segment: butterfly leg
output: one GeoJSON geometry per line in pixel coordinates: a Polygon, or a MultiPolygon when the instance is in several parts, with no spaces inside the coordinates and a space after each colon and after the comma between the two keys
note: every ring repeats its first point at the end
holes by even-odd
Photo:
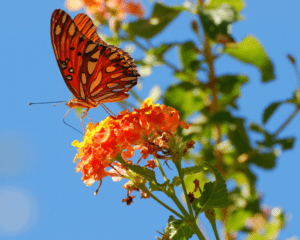
{"type": "Polygon", "coordinates": [[[90,108],[85,109],[87,110],[83,110],[83,114],[80,120],[83,128],[83,135],[85,135],[85,130],[83,122],[83,118],[86,116],[91,120],[89,116],[87,116],[87,114],[90,109],[90,108]]]}
{"type": "Polygon", "coordinates": [[[92,119],[86,114],[86,115],[89,119],[91,123],[93,123],[92,119]]]}
{"type": "Polygon", "coordinates": [[[69,109],[63,118],[63,123],[72,128],[81,134],[83,134],[81,132],[72,126],[66,123],[65,120],[65,119],[71,108],[69,108],[69,109]]]}

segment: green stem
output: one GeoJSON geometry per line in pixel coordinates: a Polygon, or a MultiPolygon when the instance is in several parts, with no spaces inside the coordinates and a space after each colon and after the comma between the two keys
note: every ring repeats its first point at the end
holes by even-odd
{"type": "Polygon", "coordinates": [[[146,52],[149,50],[141,44],[135,39],[131,40],[140,48],[146,52]]]}
{"type": "Polygon", "coordinates": [[[205,240],[205,238],[203,234],[201,232],[198,226],[194,221],[193,223],[189,225],[191,228],[195,233],[200,240],[205,240]]]}
{"type": "Polygon", "coordinates": [[[130,90],[130,92],[132,95],[133,96],[137,99],[140,104],[144,103],[143,102],[143,100],[132,90],[130,90]]]}
{"type": "Polygon", "coordinates": [[[168,180],[164,171],[158,159],[156,157],[155,160],[157,164],[157,165],[160,170],[165,181],[167,182],[168,180]]]}
{"type": "Polygon", "coordinates": [[[191,205],[187,192],[183,177],[181,169],[181,168],[182,167],[177,164],[175,164],[176,167],[179,174],[179,177],[181,182],[181,186],[182,186],[186,201],[189,211],[189,215],[194,218],[194,217],[191,205]]]}
{"type": "Polygon", "coordinates": [[[278,135],[288,124],[296,115],[300,109],[300,105],[299,107],[297,107],[287,120],[280,126],[282,127],[278,127],[280,128],[274,133],[274,136],[278,135]]]}
{"type": "Polygon", "coordinates": [[[170,211],[181,219],[185,221],[186,221],[184,217],[178,213],[173,209],[171,208],[161,201],[149,191],[147,187],[143,184],[138,187],[143,190],[143,191],[147,193],[147,195],[151,196],[152,198],[164,207],[170,211]]]}

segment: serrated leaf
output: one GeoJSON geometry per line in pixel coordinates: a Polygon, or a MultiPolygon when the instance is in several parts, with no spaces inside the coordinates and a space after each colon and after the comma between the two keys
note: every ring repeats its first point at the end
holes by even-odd
{"type": "Polygon", "coordinates": [[[125,26],[125,30],[132,38],[135,36],[139,36],[146,39],[149,39],[153,37],[162,31],[172,20],[176,18],[179,13],[185,8],[181,7],[172,7],[164,5],[161,3],[156,3],[153,10],[152,14],[150,18],[146,20],[144,19],[133,22],[130,23],[125,26]]]}
{"type": "Polygon", "coordinates": [[[203,99],[205,95],[205,93],[198,88],[196,88],[193,84],[186,82],[179,83],[181,84],[171,86],[168,88],[165,94],[164,100],[166,105],[169,106],[173,107],[179,111],[181,117],[184,118],[191,114],[195,111],[200,111],[204,107],[204,103],[203,99]]]}
{"type": "Polygon", "coordinates": [[[273,114],[276,110],[281,104],[283,102],[274,102],[268,106],[265,110],[263,114],[263,123],[265,124],[273,114]]]}
{"type": "Polygon", "coordinates": [[[217,36],[221,36],[226,37],[229,39],[233,39],[232,38],[229,32],[230,27],[229,29],[230,24],[238,20],[238,16],[236,10],[231,6],[227,4],[223,4],[213,9],[204,9],[200,7],[199,8],[199,15],[203,28],[205,32],[212,40],[216,40],[217,36]]]}
{"type": "Polygon", "coordinates": [[[200,212],[202,212],[208,209],[217,208],[223,208],[227,206],[228,204],[228,194],[226,185],[225,181],[217,170],[213,167],[209,165],[208,166],[213,170],[216,180],[213,182],[209,182],[205,183],[204,187],[203,192],[200,198],[199,198],[192,203],[193,208],[195,211],[197,216],[200,212]]]}
{"type": "Polygon", "coordinates": [[[194,234],[194,232],[183,220],[179,220],[175,219],[175,217],[171,215],[168,220],[168,224],[166,230],[169,234],[169,238],[172,240],[187,240],[191,238],[194,234]]]}
{"type": "Polygon", "coordinates": [[[198,173],[204,170],[204,169],[208,169],[202,166],[194,166],[192,167],[182,168],[182,174],[185,175],[193,174],[198,173]]]}
{"type": "MultiPolygon", "coordinates": [[[[181,169],[183,176],[194,174],[204,171],[205,168],[203,166],[199,166],[199,165],[197,166],[190,167],[186,168],[183,168],[181,169]]],[[[178,176],[175,176],[173,179],[171,184],[175,187],[180,185],[181,184],[180,179],[178,176]]]]}
{"type": "Polygon", "coordinates": [[[262,46],[258,40],[251,36],[246,36],[241,42],[234,44],[226,45],[224,52],[243,62],[251,64],[257,67],[260,71],[262,75],[262,82],[266,82],[275,79],[273,65],[269,58],[268,57],[262,46]]]}
{"type": "Polygon", "coordinates": [[[244,3],[242,0],[210,0],[207,6],[207,8],[216,8],[223,4],[229,4],[231,6],[238,12],[244,9],[245,4],[244,3]]]}
{"type": "Polygon", "coordinates": [[[134,165],[126,164],[126,167],[132,171],[142,176],[149,181],[156,181],[155,176],[155,172],[152,170],[148,169],[148,168],[136,165],[134,165]]]}

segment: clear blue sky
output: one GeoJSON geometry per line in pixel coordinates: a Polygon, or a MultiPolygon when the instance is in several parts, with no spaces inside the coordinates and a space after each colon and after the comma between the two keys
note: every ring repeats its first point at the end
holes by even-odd
{"type": "MultiPolygon", "coordinates": [[[[56,106],[44,105],[28,106],[28,102],[39,102],[61,100],[69,100],[71,95],[62,78],[55,59],[50,40],[50,18],[54,9],[59,8],[65,9],[64,2],[59,0],[45,1],[27,0],[29,1],[2,1],[0,13],[1,30],[0,47],[1,90],[0,101],[1,110],[0,131],[0,239],[113,239],[129,239],[133,240],[154,239],[165,226],[170,213],[151,200],[141,200],[138,196],[130,207],[120,201],[126,197],[126,192],[122,187],[123,182],[114,184],[109,178],[104,180],[98,196],[93,195],[97,184],[87,187],[81,181],[81,173],[75,173],[73,159],[77,150],[70,143],[76,139],[81,140],[81,136],[76,132],[62,123],[62,119],[68,108],[63,105],[56,106]]],[[[242,89],[243,95],[238,104],[241,110],[235,114],[256,122],[261,123],[262,112],[271,102],[290,98],[298,83],[293,69],[286,57],[287,53],[291,53],[300,61],[300,24],[299,2],[294,0],[288,2],[269,0],[248,0],[244,12],[245,20],[233,26],[233,35],[238,42],[249,33],[256,36],[264,46],[275,67],[276,81],[265,84],[260,83],[260,73],[254,67],[223,57],[216,64],[217,75],[228,73],[243,73],[249,76],[250,82],[242,89]]],[[[300,195],[300,158],[299,141],[297,140],[293,151],[284,152],[278,159],[276,169],[269,171],[254,169],[258,176],[257,188],[263,195],[263,203],[272,207],[280,206],[290,219],[279,239],[286,239],[293,236],[300,236],[300,209],[299,205],[300,195]]],[[[174,23],[167,28],[165,32],[154,39],[153,44],[159,44],[163,39],[170,42],[194,39],[189,28],[190,14],[184,13],[179,16],[174,23]]],[[[138,92],[142,98],[146,98],[150,89],[159,83],[163,91],[174,80],[169,69],[156,67],[151,76],[140,80],[144,88],[138,92]]],[[[282,107],[266,127],[270,130],[277,129],[292,111],[293,107],[282,107]]],[[[300,138],[299,116],[297,116],[289,126],[279,136],[300,138]]],[[[90,116],[98,122],[107,116],[106,112],[100,107],[91,111],[90,116]]],[[[81,124],[72,111],[67,118],[68,123],[80,129],[81,124]]],[[[169,60],[178,65],[177,53],[174,49],[168,55],[169,60]]],[[[118,104],[106,104],[114,112],[121,110],[118,104]]],[[[184,1],[165,0],[166,3],[179,4],[184,1]]],[[[149,15],[150,10],[148,1],[144,0],[149,15]]],[[[133,57],[139,57],[138,52],[134,52],[133,57]]],[[[211,231],[208,226],[208,235],[212,236],[211,231]]],[[[134,99],[130,98],[131,102],[135,104],[134,99]]],[[[74,18],[75,13],[69,13],[74,18]]]]}

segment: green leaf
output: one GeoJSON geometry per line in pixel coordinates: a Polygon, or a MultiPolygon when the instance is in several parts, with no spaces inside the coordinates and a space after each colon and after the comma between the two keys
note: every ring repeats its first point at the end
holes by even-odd
{"type": "Polygon", "coordinates": [[[254,155],[253,157],[249,159],[249,163],[250,162],[264,169],[273,169],[275,167],[276,163],[276,157],[277,157],[274,151],[271,151],[273,152],[258,154],[254,155]]]}
{"type": "Polygon", "coordinates": [[[163,64],[164,62],[164,54],[168,51],[174,46],[178,43],[170,43],[168,44],[162,44],[157,47],[149,49],[149,52],[148,50],[147,54],[152,55],[154,55],[156,58],[158,62],[159,60],[160,64],[163,64]]]}
{"type": "Polygon", "coordinates": [[[224,36],[229,37],[227,38],[232,39],[229,32],[230,28],[229,29],[230,24],[238,20],[238,16],[236,10],[231,6],[227,4],[223,4],[213,9],[204,9],[200,7],[199,8],[199,15],[203,28],[205,32],[212,40],[216,40],[217,36],[221,35],[224,36]]]}
{"type": "Polygon", "coordinates": [[[197,180],[199,181],[199,185],[200,189],[204,189],[204,186],[207,181],[206,174],[207,173],[203,171],[198,173],[187,175],[184,177],[184,181],[186,188],[187,192],[189,193],[193,193],[195,198],[199,198],[201,195],[200,191],[198,188],[195,193],[194,191],[195,189],[195,185],[194,181],[197,180]]]}
{"type": "Polygon", "coordinates": [[[286,150],[291,149],[293,148],[295,139],[294,137],[290,137],[290,138],[279,139],[275,141],[277,143],[281,145],[282,146],[282,150],[286,150]]]}
{"type": "Polygon", "coordinates": [[[150,18],[146,20],[144,19],[133,22],[130,23],[126,25],[124,30],[132,37],[139,36],[146,39],[149,39],[153,37],[162,31],[171,21],[177,17],[177,15],[185,8],[178,6],[180,7],[172,7],[164,5],[160,3],[156,3],[153,10],[152,14],[150,18]]]}
{"type": "MultiPolygon", "coordinates": [[[[203,170],[207,169],[202,166],[197,165],[197,166],[190,167],[186,168],[182,168],[182,173],[184,176],[194,174],[195,174],[205,171],[203,170]]],[[[175,176],[172,181],[172,185],[175,187],[181,184],[179,176],[175,176]]]]}
{"type": "Polygon", "coordinates": [[[241,167],[236,171],[230,175],[230,178],[234,179],[237,185],[238,186],[242,186],[244,190],[245,189],[249,189],[250,192],[251,190],[251,188],[255,185],[257,178],[255,174],[254,175],[248,167],[244,165],[241,167]]]}
{"type": "Polygon", "coordinates": [[[259,125],[255,123],[250,123],[250,129],[253,131],[260,133],[265,133],[265,131],[262,126],[259,125]]]}
{"type": "Polygon", "coordinates": [[[203,192],[200,198],[199,198],[192,203],[193,208],[196,212],[196,216],[201,212],[202,212],[208,209],[215,208],[223,208],[227,206],[228,204],[228,194],[225,181],[217,170],[213,167],[209,165],[208,166],[213,170],[216,180],[213,182],[209,182],[205,183],[203,192]]]}
{"type": "Polygon", "coordinates": [[[167,187],[168,183],[167,181],[162,184],[159,184],[155,181],[149,181],[149,189],[151,192],[154,191],[164,191],[167,187]]]}
{"type": "Polygon", "coordinates": [[[229,129],[228,134],[229,139],[236,149],[238,154],[240,154],[248,152],[252,149],[250,145],[248,135],[246,131],[245,132],[244,122],[245,120],[241,118],[236,118],[235,121],[235,128],[233,129],[229,129]]]}
{"type": "Polygon", "coordinates": [[[148,169],[148,168],[136,165],[134,165],[126,164],[125,166],[129,169],[137,174],[141,175],[142,176],[149,181],[156,181],[155,176],[155,172],[152,170],[148,169]]]}
{"type": "Polygon", "coordinates": [[[182,169],[182,174],[185,175],[193,174],[198,173],[208,168],[206,168],[202,166],[198,166],[200,165],[191,167],[183,168],[182,169]]]}
{"type": "Polygon", "coordinates": [[[194,234],[194,232],[183,220],[179,220],[175,219],[175,217],[171,215],[168,220],[168,222],[166,230],[169,234],[169,239],[174,240],[187,240],[191,238],[194,234]]]}
{"type": "Polygon", "coordinates": [[[230,112],[225,111],[222,111],[218,112],[211,117],[209,121],[211,124],[215,124],[230,123],[234,123],[234,119],[231,114],[230,112]]]}
{"type": "Polygon", "coordinates": [[[217,84],[219,91],[220,98],[219,99],[220,103],[225,109],[229,106],[231,106],[237,109],[236,103],[236,99],[241,95],[241,88],[247,81],[248,83],[248,79],[246,76],[242,75],[223,75],[225,76],[218,77],[217,80],[217,84]]]}
{"type": "Polygon", "coordinates": [[[225,3],[230,5],[231,6],[238,12],[239,12],[243,9],[245,5],[243,1],[241,0],[210,0],[207,6],[207,8],[216,8],[220,6],[221,4],[225,4],[225,3]]]}
{"type": "Polygon", "coordinates": [[[273,114],[277,108],[281,105],[282,102],[274,102],[268,106],[265,110],[263,114],[263,123],[265,124],[273,114]]]}
{"type": "Polygon", "coordinates": [[[195,44],[192,42],[190,41],[180,45],[179,51],[180,49],[180,58],[183,68],[186,72],[188,72],[194,76],[196,75],[195,73],[197,69],[192,65],[195,64],[198,53],[197,53],[195,44]]]}
{"type": "Polygon", "coordinates": [[[191,114],[195,111],[200,111],[204,107],[204,103],[203,98],[206,96],[204,92],[190,83],[186,82],[182,82],[181,84],[175,85],[169,87],[166,92],[164,101],[167,106],[171,106],[179,111],[181,117],[184,118],[191,114]]]}
{"type": "Polygon", "coordinates": [[[239,231],[245,228],[247,220],[253,215],[253,212],[248,210],[241,209],[241,210],[236,211],[229,215],[229,218],[226,224],[226,227],[227,231],[239,231]]]}
{"type": "Polygon", "coordinates": [[[251,64],[257,67],[260,71],[262,75],[262,81],[265,82],[272,80],[275,78],[274,73],[274,71],[272,63],[265,52],[263,48],[258,40],[251,36],[247,36],[239,43],[226,45],[224,52],[243,62],[251,64]]]}
{"type": "Polygon", "coordinates": [[[234,91],[236,96],[238,94],[241,92],[239,90],[241,86],[247,82],[248,82],[248,78],[246,76],[242,75],[225,75],[217,78],[217,82],[219,89],[220,92],[227,94],[233,94],[234,91]],[[238,92],[238,93],[236,92],[237,90],[238,92]]]}

